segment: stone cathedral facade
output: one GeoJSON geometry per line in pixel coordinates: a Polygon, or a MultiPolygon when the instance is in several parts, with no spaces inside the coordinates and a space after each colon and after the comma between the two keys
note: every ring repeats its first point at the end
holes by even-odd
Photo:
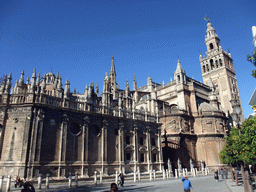
{"type": "Polygon", "coordinates": [[[116,80],[115,66],[113,56],[110,72],[105,74],[103,86],[103,91],[100,96],[98,85],[91,84],[85,88],[84,93],[71,92],[69,80],[63,86],[61,75],[50,72],[42,76],[34,70],[31,77],[24,82],[24,71],[13,87],[11,86],[12,76],[5,76],[0,87],[0,174],[5,175],[9,174],[24,177],[36,177],[40,173],[49,173],[54,177],[62,178],[77,171],[83,177],[93,176],[94,171],[101,171],[107,176],[119,171],[126,173],[137,171],[145,172],[152,170],[162,171],[166,165],[167,159],[171,160],[173,168],[177,167],[176,161],[179,157],[183,167],[189,168],[189,160],[193,161],[195,167],[199,167],[202,160],[206,166],[217,166],[221,164],[218,154],[224,145],[224,137],[228,128],[229,113],[233,112],[230,100],[234,97],[239,98],[239,93],[231,55],[222,50],[219,39],[214,30],[211,23],[208,23],[205,42],[207,47],[206,57],[199,56],[204,83],[199,82],[187,76],[179,60],[174,75],[174,80],[164,84],[155,83],[149,76],[145,86],[137,88],[137,81],[134,75],[132,90],[127,80],[125,89],[120,89],[116,80]]]}

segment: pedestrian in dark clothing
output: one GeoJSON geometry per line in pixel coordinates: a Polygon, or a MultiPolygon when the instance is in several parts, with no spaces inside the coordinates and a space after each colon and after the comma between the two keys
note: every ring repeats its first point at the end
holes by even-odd
{"type": "Polygon", "coordinates": [[[219,179],[218,173],[218,170],[215,170],[214,175],[214,177],[215,179],[217,183],[219,179]]]}
{"type": "Polygon", "coordinates": [[[181,178],[181,180],[183,183],[184,192],[190,192],[190,187],[193,192],[193,188],[191,183],[186,174],[185,176],[181,178]]]}
{"type": "Polygon", "coordinates": [[[35,192],[35,189],[32,183],[28,182],[25,182],[23,185],[23,190],[22,188],[21,192],[35,192]]]}
{"type": "Polygon", "coordinates": [[[124,181],[124,177],[123,173],[120,173],[119,176],[118,176],[121,181],[121,185],[123,188],[124,181]]]}
{"type": "Polygon", "coordinates": [[[111,183],[111,187],[110,192],[117,192],[118,190],[117,184],[115,183],[111,183]]]}
{"type": "Polygon", "coordinates": [[[228,168],[226,168],[225,177],[225,179],[228,179],[228,168]]]}

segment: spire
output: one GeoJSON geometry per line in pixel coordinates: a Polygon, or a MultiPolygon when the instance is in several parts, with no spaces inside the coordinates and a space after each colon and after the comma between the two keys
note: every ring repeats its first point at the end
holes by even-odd
{"type": "Polygon", "coordinates": [[[6,84],[7,78],[7,74],[5,74],[1,84],[0,87],[0,94],[3,94],[4,92],[4,91],[6,84]]]}
{"type": "Polygon", "coordinates": [[[22,70],[20,80],[19,79],[19,84],[20,86],[24,85],[24,70],[22,70]]]}
{"type": "Polygon", "coordinates": [[[10,93],[11,86],[12,74],[10,73],[8,77],[7,85],[6,86],[5,93],[10,93]]]}
{"type": "Polygon", "coordinates": [[[133,86],[133,90],[137,90],[137,83],[136,78],[134,73],[133,86]]]}
{"type": "Polygon", "coordinates": [[[110,76],[113,75],[117,76],[116,75],[114,62],[114,58],[112,55],[111,67],[110,72],[110,76]]]}
{"type": "Polygon", "coordinates": [[[95,92],[97,95],[98,97],[99,95],[99,91],[98,82],[96,82],[96,88],[95,92]]]}
{"type": "Polygon", "coordinates": [[[30,90],[32,93],[35,87],[36,79],[36,70],[34,69],[32,74],[31,81],[31,88],[30,90]]]}
{"type": "Polygon", "coordinates": [[[62,87],[62,82],[61,84],[62,79],[60,75],[59,78],[57,88],[58,91],[61,91],[62,87]]]}
{"type": "Polygon", "coordinates": [[[46,83],[46,74],[44,74],[42,83],[41,92],[41,93],[45,93],[46,83]]]}
{"type": "Polygon", "coordinates": [[[180,60],[178,58],[177,67],[175,73],[179,73],[182,72],[180,73],[185,73],[185,72],[182,67],[181,64],[180,60]]]}
{"type": "Polygon", "coordinates": [[[65,85],[64,96],[66,98],[67,98],[69,93],[70,93],[70,83],[67,78],[65,85]]]}

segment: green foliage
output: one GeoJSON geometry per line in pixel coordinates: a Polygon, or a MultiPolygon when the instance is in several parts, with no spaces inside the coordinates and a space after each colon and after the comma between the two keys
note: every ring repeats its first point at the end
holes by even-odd
{"type": "Polygon", "coordinates": [[[256,117],[253,118],[249,119],[248,119],[244,122],[241,128],[241,135],[239,135],[239,131],[238,128],[234,127],[231,128],[230,135],[226,137],[226,140],[224,148],[222,150],[219,155],[222,162],[222,163],[227,164],[233,164],[239,161],[250,164],[255,164],[256,162],[256,117]]]}
{"type": "MultiPolygon", "coordinates": [[[[256,48],[255,48],[253,53],[251,55],[247,55],[247,60],[252,63],[253,63],[254,66],[256,66],[256,48]]],[[[256,77],[256,70],[253,70],[252,73],[252,75],[255,79],[256,77]]]]}

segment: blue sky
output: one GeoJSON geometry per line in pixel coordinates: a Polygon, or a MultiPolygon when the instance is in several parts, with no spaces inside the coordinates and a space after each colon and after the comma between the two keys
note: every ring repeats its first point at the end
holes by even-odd
{"type": "Polygon", "coordinates": [[[120,88],[125,88],[126,79],[128,79],[131,90],[134,73],[139,87],[145,85],[149,74],[154,82],[169,82],[176,68],[178,58],[187,75],[201,82],[202,78],[199,60],[199,51],[205,56],[206,48],[204,41],[207,22],[203,20],[204,16],[208,16],[220,39],[222,48],[226,51],[230,50],[234,62],[244,113],[246,118],[253,112],[248,103],[255,87],[255,79],[251,77],[251,71],[256,68],[246,60],[246,55],[253,51],[251,26],[256,25],[255,0],[233,1],[218,0],[212,1],[205,0],[197,1],[167,1],[134,0],[129,1],[115,0],[90,0],[0,0],[0,57],[1,75],[13,73],[13,82],[20,77],[20,73],[24,68],[25,78],[31,77],[34,67],[41,76],[46,73],[51,71],[55,74],[58,70],[62,78],[63,84],[69,79],[72,91],[75,86],[77,91],[82,92],[87,84],[98,82],[101,93],[105,73],[110,71],[111,59],[114,55],[117,77],[120,88]]]}

